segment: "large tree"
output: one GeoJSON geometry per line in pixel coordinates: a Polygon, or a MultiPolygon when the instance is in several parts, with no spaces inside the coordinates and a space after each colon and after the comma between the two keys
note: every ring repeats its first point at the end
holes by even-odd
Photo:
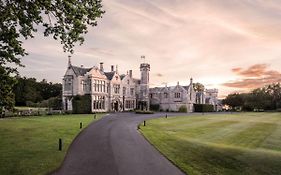
{"type": "Polygon", "coordinates": [[[83,35],[87,33],[87,28],[90,26],[97,26],[97,19],[102,17],[103,12],[102,7],[101,0],[0,0],[0,72],[0,111],[3,107],[10,108],[13,106],[13,98],[12,87],[15,81],[13,76],[17,74],[17,66],[22,66],[20,58],[28,54],[22,46],[23,40],[34,37],[34,33],[37,32],[38,27],[43,28],[45,36],[52,36],[55,40],[59,40],[62,45],[65,52],[73,53],[73,50],[75,43],[83,44],[84,39],[83,35]]]}
{"type": "Polygon", "coordinates": [[[200,92],[204,91],[205,88],[203,84],[196,82],[198,83],[193,83],[193,87],[196,92],[200,92]]]}
{"type": "Polygon", "coordinates": [[[281,88],[280,83],[272,83],[272,84],[265,86],[264,87],[255,89],[248,93],[238,94],[240,93],[229,94],[223,101],[223,103],[229,105],[233,107],[235,107],[239,106],[243,108],[243,110],[272,110],[279,109],[281,106],[281,88]]]}

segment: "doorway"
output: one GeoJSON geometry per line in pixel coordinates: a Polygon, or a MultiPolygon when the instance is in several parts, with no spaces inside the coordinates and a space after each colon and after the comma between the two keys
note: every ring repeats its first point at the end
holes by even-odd
{"type": "Polygon", "coordinates": [[[118,101],[114,102],[114,106],[113,104],[114,108],[114,111],[118,111],[118,101]]]}

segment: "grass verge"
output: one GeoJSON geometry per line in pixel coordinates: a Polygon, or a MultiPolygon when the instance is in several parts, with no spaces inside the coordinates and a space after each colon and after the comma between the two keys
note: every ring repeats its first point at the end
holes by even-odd
{"type": "Polygon", "coordinates": [[[58,168],[62,162],[70,144],[75,137],[82,129],[80,129],[80,122],[82,122],[84,128],[93,121],[101,118],[103,114],[97,114],[97,118],[95,120],[92,114],[78,114],[76,115],[58,115],[35,117],[17,117],[1,119],[0,120],[0,175],[33,175],[46,174],[58,168]],[[58,139],[63,138],[63,151],[58,151],[58,139]]]}
{"type": "Polygon", "coordinates": [[[240,114],[194,116],[162,118],[147,121],[146,126],[141,126],[141,131],[146,138],[162,153],[189,175],[206,174],[234,174],[251,174],[262,175],[266,174],[271,175],[276,174],[281,175],[281,113],[242,113],[240,114]]]}

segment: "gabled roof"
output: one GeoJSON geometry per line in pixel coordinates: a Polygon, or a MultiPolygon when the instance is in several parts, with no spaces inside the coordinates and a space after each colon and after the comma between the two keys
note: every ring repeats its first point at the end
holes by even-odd
{"type": "Polygon", "coordinates": [[[109,80],[113,80],[112,79],[115,73],[114,71],[112,72],[104,72],[104,73],[109,80]]]}
{"type": "Polygon", "coordinates": [[[184,89],[188,91],[190,86],[189,85],[187,86],[182,86],[184,89]]]}
{"type": "Polygon", "coordinates": [[[123,80],[126,76],[127,75],[124,74],[120,75],[121,80],[123,80]]]}
{"type": "Polygon", "coordinates": [[[85,68],[73,66],[71,66],[71,67],[76,75],[79,76],[83,76],[93,68],[85,68]]]}

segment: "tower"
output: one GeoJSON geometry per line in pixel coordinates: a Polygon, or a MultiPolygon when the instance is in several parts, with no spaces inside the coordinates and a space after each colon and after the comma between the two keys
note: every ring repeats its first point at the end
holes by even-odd
{"type": "Polygon", "coordinates": [[[68,59],[68,68],[72,67],[71,66],[71,56],[69,54],[68,59]]]}
{"type": "MultiPolygon", "coordinates": [[[[140,91],[139,104],[139,108],[142,110],[149,110],[150,103],[149,102],[149,78],[150,64],[144,62],[140,64],[141,79],[140,82],[140,91]]],[[[145,58],[143,55],[141,58],[145,58]]]]}
{"type": "Polygon", "coordinates": [[[193,106],[195,101],[194,96],[195,98],[195,94],[193,84],[193,78],[190,78],[189,90],[188,99],[189,97],[188,102],[189,100],[188,105],[188,110],[189,112],[193,112],[194,108],[194,106],[193,106]]]}

